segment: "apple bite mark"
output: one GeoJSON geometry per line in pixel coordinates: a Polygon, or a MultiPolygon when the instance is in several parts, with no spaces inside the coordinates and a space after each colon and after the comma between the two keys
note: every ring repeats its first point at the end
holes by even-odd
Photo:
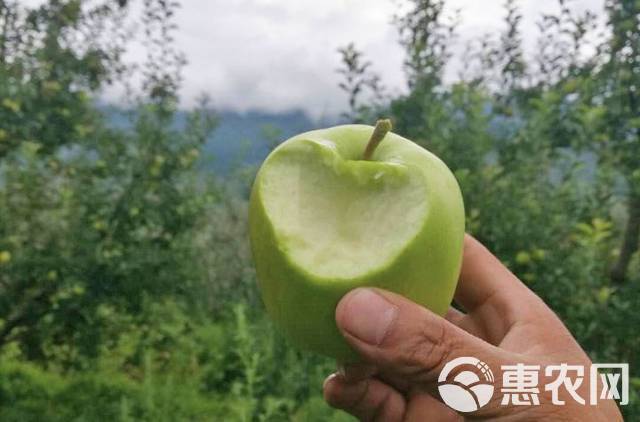
{"type": "MultiPolygon", "coordinates": [[[[391,265],[422,228],[427,210],[427,184],[417,168],[400,163],[385,161],[386,156],[381,152],[376,162],[344,157],[332,141],[324,139],[304,139],[281,147],[270,159],[261,176],[260,188],[267,216],[271,223],[280,248],[290,261],[306,272],[326,281],[349,280],[370,275],[391,265]]],[[[370,139],[376,140],[372,152],[388,131],[374,132],[370,139]]]]}

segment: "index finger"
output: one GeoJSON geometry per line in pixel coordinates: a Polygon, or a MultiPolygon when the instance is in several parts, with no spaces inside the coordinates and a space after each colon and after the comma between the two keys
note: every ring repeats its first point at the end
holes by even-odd
{"type": "Polygon", "coordinates": [[[494,322],[501,326],[500,322],[511,324],[519,319],[523,319],[539,310],[542,301],[529,289],[494,256],[491,252],[478,241],[470,235],[465,235],[462,267],[459,281],[454,298],[469,314],[482,314],[482,318],[488,323],[494,322]]]}

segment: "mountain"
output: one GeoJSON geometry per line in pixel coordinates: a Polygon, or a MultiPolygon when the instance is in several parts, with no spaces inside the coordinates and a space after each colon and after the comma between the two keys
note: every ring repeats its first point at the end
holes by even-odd
{"type": "MultiPolygon", "coordinates": [[[[319,121],[314,121],[303,110],[295,110],[279,113],[260,111],[237,112],[226,110],[216,112],[218,123],[214,131],[204,146],[203,168],[224,176],[234,167],[239,164],[256,164],[262,162],[274,145],[296,134],[306,131],[338,124],[337,120],[324,119],[319,121]]],[[[113,106],[104,106],[100,108],[114,127],[127,128],[131,126],[131,121],[127,111],[113,106]]],[[[179,111],[176,115],[176,126],[180,127],[184,125],[187,112],[179,111]]]]}
{"type": "Polygon", "coordinates": [[[337,122],[315,122],[303,111],[297,110],[283,113],[272,113],[260,111],[251,111],[244,113],[225,111],[218,113],[219,123],[204,149],[205,153],[212,156],[212,168],[216,173],[225,174],[237,164],[256,164],[262,162],[274,145],[285,140],[294,135],[302,132],[332,125],[337,122]]]}

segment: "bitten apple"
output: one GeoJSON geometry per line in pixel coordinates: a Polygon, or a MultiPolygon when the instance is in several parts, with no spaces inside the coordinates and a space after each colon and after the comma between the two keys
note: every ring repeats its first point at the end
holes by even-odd
{"type": "Polygon", "coordinates": [[[296,345],[345,361],[358,360],[337,329],[334,314],[337,303],[345,293],[359,286],[373,286],[396,292],[441,315],[445,314],[451,302],[460,270],[464,232],[464,208],[460,190],[454,175],[439,158],[413,142],[391,132],[389,120],[380,120],[375,128],[365,125],[345,125],[300,134],[282,143],[266,158],[255,179],[250,202],[250,236],[257,277],[267,311],[278,326],[296,345]]]}

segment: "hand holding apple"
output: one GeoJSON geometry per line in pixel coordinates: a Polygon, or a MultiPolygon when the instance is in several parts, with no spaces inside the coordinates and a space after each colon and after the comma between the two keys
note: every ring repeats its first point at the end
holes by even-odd
{"type": "MultiPolygon", "coordinates": [[[[524,406],[513,401],[503,405],[499,389],[503,366],[523,363],[543,368],[568,362],[588,369],[592,362],[554,312],[479,242],[466,235],[460,281],[456,289],[455,300],[467,313],[450,308],[445,319],[397,294],[379,289],[359,288],[351,291],[340,300],[336,310],[336,323],[347,341],[357,351],[363,362],[344,366],[326,379],[323,385],[323,396],[331,406],[345,410],[360,420],[406,421],[502,420],[520,420],[623,421],[615,399],[601,399],[594,405],[585,405],[576,400],[572,391],[560,389],[557,399],[565,403],[560,406],[551,394],[540,394],[539,405],[524,406]],[[446,395],[451,401],[444,400],[443,392],[451,390],[451,383],[437,384],[438,395],[432,390],[445,367],[457,359],[474,357],[484,362],[495,373],[495,385],[477,383],[469,388],[477,393],[495,387],[495,391],[481,402],[468,396],[446,395]]],[[[586,377],[583,383],[576,383],[577,393],[582,398],[590,397],[591,381],[586,377]]],[[[455,379],[466,371],[455,374],[455,379]]]]}

